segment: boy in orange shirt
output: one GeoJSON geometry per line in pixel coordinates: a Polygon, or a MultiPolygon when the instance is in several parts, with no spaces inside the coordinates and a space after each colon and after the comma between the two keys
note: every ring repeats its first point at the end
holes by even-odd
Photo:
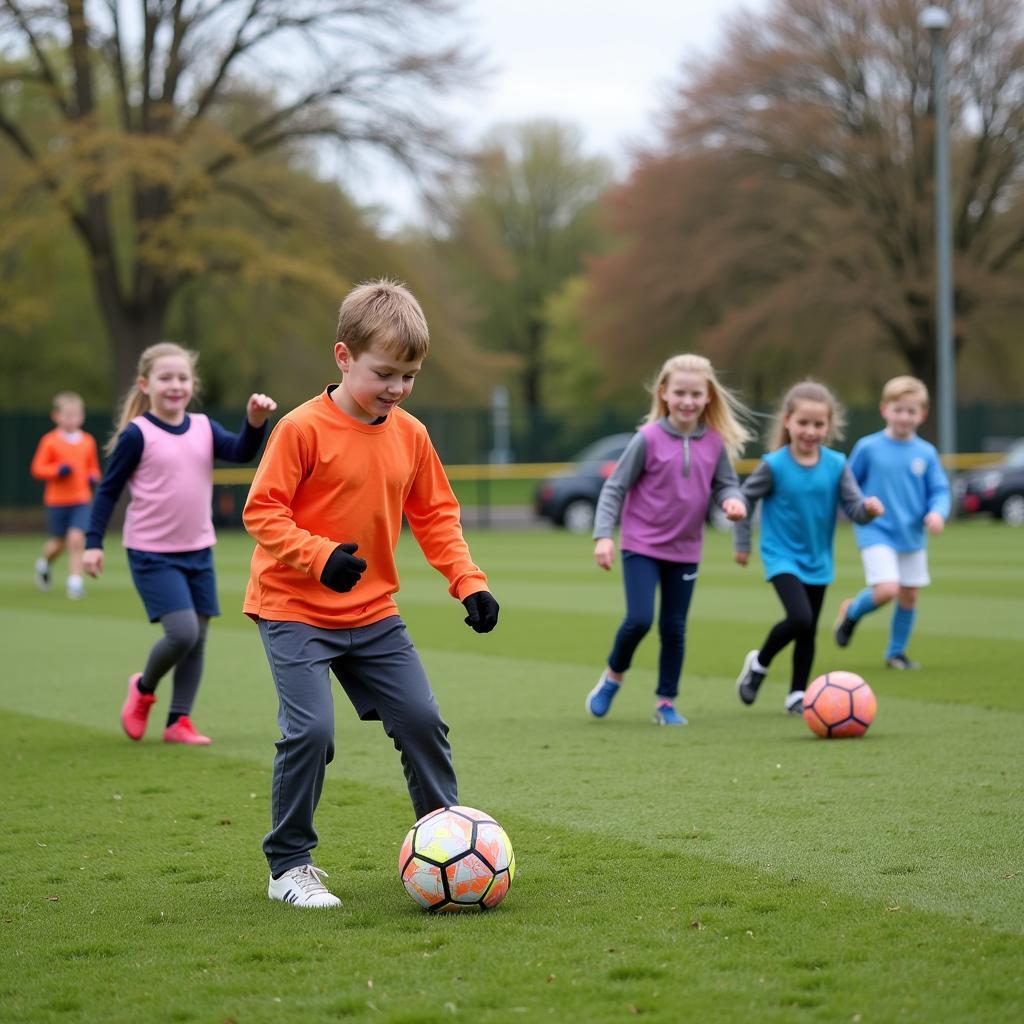
{"type": "Polygon", "coordinates": [[[93,487],[101,477],[95,438],[81,429],[84,421],[84,402],[79,394],[64,390],[53,397],[51,415],[56,427],[41,438],[30,466],[32,476],[45,482],[44,497],[48,523],[48,538],[35,565],[35,580],[39,590],[48,591],[51,585],[50,566],[66,547],[69,555],[69,575],[66,588],[67,596],[74,601],[84,596],[82,571],[85,536],[93,487]]]}
{"type": "Polygon", "coordinates": [[[398,407],[411,391],[429,345],[428,327],[418,302],[403,286],[381,279],[354,287],[341,304],[334,355],[343,380],[289,413],[274,427],[242,513],[246,528],[256,542],[243,610],[257,622],[278,694],[280,730],[272,782],[272,828],[262,843],[270,868],[269,897],[302,907],[333,907],[341,903],[322,883],[323,871],[310,862],[318,838],[312,822],[334,746],[332,671],[362,720],[379,720],[399,751],[415,815],[459,803],[446,726],[417,653],[392,597],[400,586],[394,557],[404,515],[427,560],[448,579],[450,594],[466,605],[466,623],[479,634],[491,631],[499,611],[483,572],[473,563],[461,530],[459,506],[423,424],[398,407]]]}

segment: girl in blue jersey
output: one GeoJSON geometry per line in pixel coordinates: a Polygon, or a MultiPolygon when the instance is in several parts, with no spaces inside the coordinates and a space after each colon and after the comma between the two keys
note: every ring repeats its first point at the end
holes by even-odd
{"type": "MultiPolygon", "coordinates": [[[[762,502],[760,551],[766,578],[773,584],[786,615],[772,627],[760,649],[749,651],[737,681],[737,692],[743,704],[752,704],[775,656],[790,642],[794,644],[791,683],[784,710],[799,715],[814,656],[816,627],[827,587],[834,577],[833,542],[838,508],[856,523],[865,523],[883,514],[883,504],[875,497],[864,498],[842,454],[825,445],[841,435],[842,413],[829,388],[810,380],[791,386],[780,407],[769,444],[771,450],[741,487],[751,516],[757,500],[762,502]]],[[[734,532],[735,561],[745,567],[750,559],[750,518],[738,524],[734,532]]]]}

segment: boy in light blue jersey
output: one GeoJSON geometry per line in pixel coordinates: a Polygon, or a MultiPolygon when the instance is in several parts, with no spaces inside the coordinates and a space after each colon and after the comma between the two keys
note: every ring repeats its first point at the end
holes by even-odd
{"type": "Polygon", "coordinates": [[[847,647],[857,624],[862,618],[896,598],[885,662],[888,667],[900,670],[920,668],[906,653],[915,618],[918,590],[930,583],[927,559],[927,533],[941,534],[950,511],[950,487],[935,447],[915,433],[928,414],[929,395],[925,384],[915,377],[899,376],[887,382],[882,391],[881,413],[887,427],[858,441],[851,454],[848,465],[861,488],[880,497],[887,511],[883,517],[855,529],[868,586],[853,598],[842,601],[833,634],[838,647],[847,647]]]}

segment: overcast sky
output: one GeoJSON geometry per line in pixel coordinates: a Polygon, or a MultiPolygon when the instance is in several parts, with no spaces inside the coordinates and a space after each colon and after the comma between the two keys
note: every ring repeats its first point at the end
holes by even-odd
{"type": "MultiPolygon", "coordinates": [[[[655,112],[663,108],[685,56],[713,51],[719,39],[724,17],[747,11],[763,11],[769,0],[465,0],[466,36],[484,52],[493,71],[469,103],[460,105],[456,112],[470,143],[497,124],[548,116],[580,125],[588,152],[608,156],[624,169],[629,145],[650,137],[655,112]]],[[[357,199],[391,207],[395,212],[389,223],[415,215],[413,189],[396,176],[376,170],[356,193],[357,199]]]]}

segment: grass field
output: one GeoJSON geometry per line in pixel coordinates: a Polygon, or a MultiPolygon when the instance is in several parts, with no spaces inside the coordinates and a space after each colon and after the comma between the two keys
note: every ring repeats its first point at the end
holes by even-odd
{"type": "Polygon", "coordinates": [[[1019,1021],[1024,1019],[1024,532],[981,521],[955,525],[932,545],[933,588],[925,593],[912,652],[927,668],[903,675],[880,668],[888,614],[866,621],[848,652],[836,653],[826,632],[839,600],[859,585],[859,567],[848,530],[839,532],[840,573],[825,607],[817,667],[857,671],[872,683],[880,701],[877,720],[864,740],[823,741],[781,710],[788,659],[779,662],[754,708],[740,706],[732,685],[741,660],[778,614],[774,597],[758,571],[732,565],[725,536],[711,535],[692,611],[680,707],[693,723],[682,730],[649,725],[657,641],[649,637],[609,719],[590,721],[582,711],[621,614],[621,581],[592,568],[589,541],[555,532],[479,533],[469,539],[503,607],[499,628],[489,636],[471,634],[440,579],[405,538],[401,605],[450,724],[463,802],[493,812],[511,835],[520,869],[509,897],[494,914],[431,918],[402,892],[394,861],[412,817],[396,754],[377,724],[362,723],[338,700],[338,747],[318,815],[321,844],[315,856],[345,904],[340,911],[304,912],[268,901],[260,840],[266,829],[276,704],[256,630],[238,611],[251,546],[242,535],[224,535],[216,553],[225,614],[211,630],[205,681],[194,718],[216,741],[211,749],[177,749],[158,742],[166,691],[145,742],[131,745],[121,734],[116,717],[128,673],[139,668],[157,629],[145,622],[119,549],[111,544],[108,572],[81,604],[31,589],[31,564],[40,538],[0,537],[0,601],[7,658],[0,682],[4,784],[0,793],[0,1019],[12,1022],[481,1021],[1019,1021]]]}

